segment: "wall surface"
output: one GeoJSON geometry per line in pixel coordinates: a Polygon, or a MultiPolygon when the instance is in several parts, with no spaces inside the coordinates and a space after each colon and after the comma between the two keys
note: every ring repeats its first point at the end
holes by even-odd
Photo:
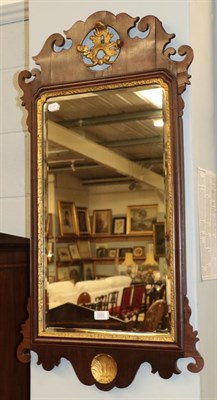
{"type": "Polygon", "coordinates": [[[216,114],[217,106],[216,98],[217,94],[217,66],[216,62],[217,52],[217,1],[211,1],[209,2],[202,2],[198,8],[198,2],[191,2],[190,13],[191,19],[195,22],[191,25],[190,36],[191,43],[194,50],[194,60],[191,71],[192,75],[191,100],[191,125],[192,159],[192,203],[188,212],[191,213],[192,223],[189,243],[195,250],[195,258],[192,264],[189,257],[188,268],[194,268],[197,272],[196,282],[193,282],[189,289],[193,286],[197,286],[197,294],[200,340],[200,350],[205,359],[205,367],[201,375],[201,398],[205,400],[213,400],[217,398],[217,381],[215,377],[217,374],[217,315],[216,311],[217,299],[217,280],[205,281],[201,281],[200,266],[200,251],[198,237],[198,233],[197,180],[198,168],[202,168],[217,173],[217,118],[216,114]],[[203,27],[203,29],[198,29],[198,26],[203,27]]]}
{"type": "MultiPolygon", "coordinates": [[[[103,0],[87,1],[51,1],[30,0],[30,56],[37,55],[47,37],[54,32],[63,32],[79,19],[84,20],[95,11],[106,10],[116,13],[126,12],[133,16],[142,16],[152,14],[159,18],[168,32],[175,32],[176,38],[173,42],[174,47],[184,44],[190,44],[194,49],[195,57],[191,68],[192,82],[185,95],[184,135],[186,182],[186,213],[188,281],[188,293],[192,310],[191,321],[195,329],[199,330],[200,341],[199,346],[205,361],[205,369],[199,374],[190,374],[187,369],[188,360],[182,360],[177,364],[183,373],[166,381],[151,373],[151,368],[147,363],[141,366],[131,387],[123,389],[113,389],[109,392],[102,393],[94,387],[85,386],[79,382],[71,366],[67,360],[62,359],[59,367],[47,372],[37,365],[37,356],[33,352],[31,365],[32,369],[32,400],[89,400],[106,399],[187,400],[216,400],[217,396],[216,382],[217,370],[216,362],[217,324],[216,315],[217,281],[201,282],[200,269],[197,200],[197,167],[202,167],[217,172],[216,159],[216,138],[214,106],[214,85],[213,76],[216,65],[213,61],[217,43],[213,41],[214,23],[216,16],[216,0],[148,1],[120,1],[110,0],[109,3],[103,0]]],[[[1,46],[0,68],[1,72],[0,148],[0,231],[18,235],[29,236],[29,170],[28,135],[26,131],[24,110],[20,108],[20,94],[17,83],[17,74],[25,65],[28,36],[27,23],[19,23],[0,26],[1,46]]]]}
{"type": "Polygon", "coordinates": [[[26,66],[28,62],[28,55],[26,41],[29,37],[24,34],[28,31],[28,21],[24,22],[25,16],[23,4],[14,6],[1,6],[0,45],[0,50],[1,54],[0,61],[0,124],[0,232],[12,234],[20,236],[29,236],[29,199],[30,195],[28,154],[29,146],[29,135],[27,132],[25,121],[27,116],[20,109],[21,102],[20,97],[22,93],[18,86],[18,75],[26,66]],[[13,20],[16,23],[9,23],[13,20]]]}

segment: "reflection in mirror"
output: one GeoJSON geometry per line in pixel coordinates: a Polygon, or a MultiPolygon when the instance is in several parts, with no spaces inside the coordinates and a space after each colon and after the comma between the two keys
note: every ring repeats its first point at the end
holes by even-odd
{"type": "Polygon", "coordinates": [[[169,199],[170,155],[170,125],[168,113],[168,87],[160,78],[147,81],[117,84],[89,90],[74,90],[45,95],[43,106],[44,114],[44,133],[46,169],[44,183],[44,192],[46,200],[45,220],[46,256],[44,262],[46,281],[46,295],[43,300],[47,299],[45,325],[46,329],[67,331],[71,333],[80,332],[84,329],[102,331],[106,331],[107,335],[125,331],[131,339],[140,336],[142,340],[147,340],[151,332],[164,337],[173,333],[174,313],[174,302],[171,289],[173,285],[173,258],[170,252],[171,244],[166,240],[171,218],[169,199]]]}

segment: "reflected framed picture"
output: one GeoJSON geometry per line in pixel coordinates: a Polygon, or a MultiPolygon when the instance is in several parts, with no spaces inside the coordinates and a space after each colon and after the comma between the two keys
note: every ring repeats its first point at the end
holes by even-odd
{"type": "Polygon", "coordinates": [[[119,249],[117,248],[112,248],[108,249],[108,257],[112,259],[115,259],[117,257],[119,249]]]}
{"type": "Polygon", "coordinates": [[[58,247],[57,250],[58,257],[60,262],[67,262],[71,261],[71,257],[68,247],[58,247]]]}
{"type": "Polygon", "coordinates": [[[82,267],[83,266],[79,265],[68,266],[69,272],[69,280],[73,281],[75,283],[79,281],[83,280],[83,274],[82,267]]]}
{"type": "Polygon", "coordinates": [[[137,246],[133,247],[133,256],[136,257],[144,257],[144,246],[137,246]]]}
{"type": "Polygon", "coordinates": [[[69,268],[67,267],[58,267],[57,270],[57,280],[60,281],[65,281],[69,280],[69,268]]]}
{"type": "Polygon", "coordinates": [[[91,263],[87,263],[86,265],[86,262],[83,266],[83,276],[84,280],[94,280],[95,278],[94,265],[91,263]]]}
{"type": "Polygon", "coordinates": [[[80,256],[80,252],[79,254],[77,243],[72,243],[74,244],[69,245],[69,249],[70,251],[71,257],[73,260],[75,259],[79,259],[81,258],[80,256]]]}
{"type": "Polygon", "coordinates": [[[96,257],[99,258],[103,258],[108,257],[108,249],[106,247],[102,246],[101,246],[97,248],[96,251],[96,257]]]}
{"type": "Polygon", "coordinates": [[[65,236],[78,235],[78,228],[76,210],[74,202],[70,202],[60,201],[58,203],[58,211],[60,230],[60,234],[61,236],[65,236]]]}
{"type": "Polygon", "coordinates": [[[49,213],[47,214],[46,229],[46,236],[48,237],[52,237],[53,235],[53,214],[49,213]]]}
{"type": "Polygon", "coordinates": [[[56,281],[58,277],[57,276],[57,269],[59,268],[56,268],[56,264],[52,263],[54,264],[49,265],[48,272],[48,279],[49,283],[52,283],[56,281]]]}
{"type": "Polygon", "coordinates": [[[91,230],[90,221],[89,212],[87,207],[76,207],[77,220],[78,226],[79,235],[89,235],[91,234],[91,230]]]}
{"type": "Polygon", "coordinates": [[[157,220],[158,208],[158,204],[153,204],[155,205],[148,205],[128,206],[127,209],[127,234],[132,235],[138,235],[142,234],[147,235],[152,235],[153,233],[153,227],[157,220]]]}
{"type": "Polygon", "coordinates": [[[97,236],[110,235],[111,233],[112,212],[112,210],[111,209],[107,209],[105,210],[94,210],[93,213],[93,234],[97,236]]]}
{"type": "Polygon", "coordinates": [[[112,232],[113,234],[118,235],[125,234],[126,232],[126,217],[114,217],[113,219],[113,223],[112,232]]]}
{"type": "Polygon", "coordinates": [[[133,253],[133,248],[120,248],[119,251],[119,256],[121,257],[125,257],[126,253],[133,253]]]}
{"type": "Polygon", "coordinates": [[[85,259],[85,258],[87,259],[91,257],[91,253],[90,242],[86,240],[79,240],[77,244],[78,246],[78,250],[81,258],[85,259]]]}
{"type": "Polygon", "coordinates": [[[165,223],[163,222],[159,222],[155,224],[154,225],[154,229],[153,233],[154,241],[154,253],[156,257],[165,257],[166,250],[165,247],[165,223]]]}

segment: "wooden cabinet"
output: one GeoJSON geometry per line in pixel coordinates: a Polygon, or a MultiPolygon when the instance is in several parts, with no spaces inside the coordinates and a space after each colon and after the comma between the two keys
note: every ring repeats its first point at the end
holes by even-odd
{"type": "Polygon", "coordinates": [[[23,324],[27,317],[27,303],[29,295],[29,240],[27,239],[0,233],[0,348],[1,370],[0,399],[5,400],[30,400],[30,368],[29,364],[23,364],[16,358],[16,353],[18,345],[22,339],[20,331],[22,322],[23,324]]]}

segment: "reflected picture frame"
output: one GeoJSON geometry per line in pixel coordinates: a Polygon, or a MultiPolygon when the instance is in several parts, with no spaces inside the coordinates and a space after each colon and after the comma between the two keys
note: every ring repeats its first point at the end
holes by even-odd
{"type": "Polygon", "coordinates": [[[74,243],[69,245],[69,249],[71,256],[72,260],[79,259],[81,258],[78,248],[77,243],[74,243]]]}
{"type": "Polygon", "coordinates": [[[71,261],[71,257],[70,252],[68,247],[58,247],[57,250],[57,254],[60,262],[67,262],[71,261]]]}
{"type": "Polygon", "coordinates": [[[74,202],[60,201],[58,203],[58,212],[59,222],[60,232],[60,236],[66,237],[76,235],[78,235],[78,228],[76,211],[75,204],[74,202]]]}
{"type": "Polygon", "coordinates": [[[148,205],[136,205],[128,206],[127,209],[127,234],[130,235],[152,235],[153,233],[153,227],[154,225],[157,221],[158,209],[158,205],[156,204],[152,204],[148,205]]]}
{"type": "Polygon", "coordinates": [[[93,210],[93,234],[94,236],[98,236],[111,235],[111,230],[112,214],[112,210],[110,209],[105,209],[101,210],[93,210]]]}
{"type": "Polygon", "coordinates": [[[112,234],[117,235],[126,234],[126,217],[114,217],[113,219],[112,234]]]}
{"type": "Polygon", "coordinates": [[[154,253],[156,257],[165,257],[166,251],[166,249],[165,224],[164,222],[158,222],[154,224],[153,234],[154,248],[154,253]]]}
{"type": "Polygon", "coordinates": [[[50,238],[53,236],[53,215],[52,213],[48,213],[47,217],[46,226],[46,236],[50,238]]]}
{"type": "Polygon", "coordinates": [[[94,265],[93,263],[85,263],[83,266],[83,279],[86,280],[95,280],[95,276],[94,265]]]}
{"type": "Polygon", "coordinates": [[[127,248],[120,248],[119,251],[119,256],[120,258],[124,258],[127,252],[128,253],[133,253],[133,248],[131,247],[127,248]]]}
{"type": "Polygon", "coordinates": [[[90,241],[88,240],[79,240],[77,243],[79,253],[81,258],[83,259],[87,259],[91,258],[91,252],[90,241]]]}
{"type": "Polygon", "coordinates": [[[76,213],[77,217],[78,231],[79,235],[90,235],[91,233],[91,227],[90,222],[89,211],[87,207],[77,207],[76,205],[76,213]]]}
{"type": "Polygon", "coordinates": [[[83,273],[82,266],[78,264],[76,265],[71,265],[68,267],[69,271],[69,280],[73,281],[74,283],[74,284],[78,282],[83,280],[83,273]]]}
{"type": "Polygon", "coordinates": [[[69,279],[69,268],[67,267],[58,267],[57,270],[57,281],[68,281],[69,279]]]}
{"type": "Polygon", "coordinates": [[[145,249],[144,246],[134,246],[133,249],[133,256],[136,257],[144,257],[145,253],[145,249]]]}
{"type": "Polygon", "coordinates": [[[104,258],[108,257],[108,248],[107,248],[103,246],[99,247],[96,249],[96,257],[99,258],[104,258]]]}
{"type": "Polygon", "coordinates": [[[118,255],[119,249],[117,248],[109,248],[108,251],[108,258],[115,259],[116,259],[117,255],[118,255]]]}

